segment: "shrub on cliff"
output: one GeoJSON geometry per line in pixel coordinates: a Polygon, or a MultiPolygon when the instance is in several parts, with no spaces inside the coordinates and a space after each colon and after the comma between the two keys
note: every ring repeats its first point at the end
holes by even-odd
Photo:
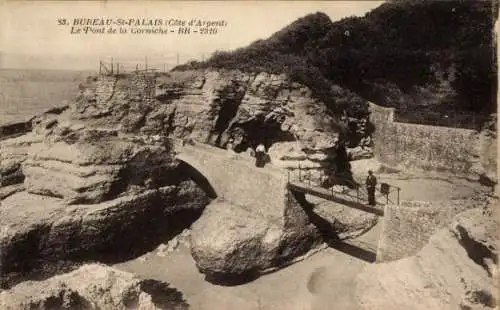
{"type": "Polygon", "coordinates": [[[445,1],[403,0],[388,2],[361,17],[348,17],[334,23],[324,13],[315,13],[299,19],[265,40],[258,40],[247,47],[228,52],[217,52],[205,62],[193,62],[173,68],[177,70],[212,68],[237,69],[250,72],[288,73],[293,80],[303,84],[314,90],[318,97],[330,104],[335,111],[339,110],[332,98],[331,84],[335,83],[380,104],[398,105],[399,101],[393,103],[390,98],[400,98],[400,102],[420,103],[427,104],[426,93],[442,93],[447,96],[435,95],[434,102],[450,104],[449,109],[460,109],[478,111],[492,111],[496,109],[496,63],[492,33],[498,2],[457,0],[445,1]]]}

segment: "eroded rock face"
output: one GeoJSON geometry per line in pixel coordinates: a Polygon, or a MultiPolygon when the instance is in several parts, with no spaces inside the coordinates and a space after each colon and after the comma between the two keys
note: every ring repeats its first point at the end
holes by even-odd
{"type": "Polygon", "coordinates": [[[330,176],[331,172],[339,170],[335,161],[338,155],[338,150],[335,148],[330,148],[304,149],[300,143],[296,142],[277,142],[270,147],[268,151],[272,163],[277,166],[289,170],[291,178],[298,179],[309,180],[309,179],[317,184],[320,184],[330,176]]]}
{"type": "Polygon", "coordinates": [[[364,147],[358,146],[356,147],[347,149],[349,160],[355,160],[368,159],[373,157],[373,149],[368,147],[364,147]]]}
{"type": "Polygon", "coordinates": [[[42,267],[62,261],[73,261],[77,262],[90,260],[107,261],[118,261],[150,250],[193,222],[210,199],[191,181],[184,181],[180,184],[142,191],[97,204],[69,205],[62,199],[23,192],[14,194],[3,200],[0,209],[0,258],[3,284],[8,285],[19,280],[18,277],[42,267]]]}
{"type": "Polygon", "coordinates": [[[44,139],[44,134],[58,124],[57,120],[68,107],[64,106],[50,109],[41,114],[34,117],[23,126],[21,132],[17,133],[22,135],[15,137],[4,139],[0,138],[0,187],[23,183],[24,177],[22,170],[22,163],[26,160],[30,146],[37,144],[42,143],[44,139]]]}
{"type": "Polygon", "coordinates": [[[8,286],[39,273],[53,272],[59,262],[77,263],[84,261],[116,261],[148,251],[170,238],[195,220],[210,200],[205,192],[184,174],[174,156],[174,147],[170,139],[160,136],[143,136],[124,133],[113,126],[99,127],[93,124],[69,120],[65,114],[55,118],[44,119],[34,127],[34,132],[24,139],[19,138],[3,141],[22,148],[20,163],[24,178],[23,183],[2,187],[0,210],[0,278],[3,286],[8,286]],[[50,126],[42,125],[49,120],[50,126]]]}
{"type": "Polygon", "coordinates": [[[357,293],[363,309],[386,309],[391,308],[410,309],[491,309],[496,307],[498,303],[497,297],[498,287],[498,234],[499,224],[493,208],[499,202],[495,200],[490,207],[473,209],[461,213],[451,225],[433,235],[428,243],[417,255],[399,260],[394,262],[370,265],[357,277],[357,293]]]}
{"type": "Polygon", "coordinates": [[[172,72],[167,75],[119,78],[107,77],[88,81],[77,103],[72,106],[73,117],[85,121],[109,125],[114,124],[123,131],[152,135],[164,135],[179,138],[189,137],[202,142],[223,147],[232,139],[235,150],[239,152],[263,142],[268,148],[279,142],[295,141],[299,152],[304,152],[314,158],[314,163],[327,161],[328,165],[321,165],[322,170],[333,164],[331,159],[337,149],[343,145],[346,139],[336,120],[329,116],[325,104],[315,99],[310,89],[299,84],[290,82],[286,76],[263,73],[244,73],[237,71],[193,71],[191,72],[172,72]]]}
{"type": "Polygon", "coordinates": [[[78,203],[97,203],[115,198],[128,191],[133,187],[146,188],[156,188],[168,184],[174,184],[177,180],[174,172],[176,164],[171,155],[172,151],[169,141],[159,137],[157,141],[141,141],[140,137],[122,135],[116,130],[87,128],[83,126],[69,126],[60,125],[44,138],[44,142],[33,145],[28,150],[28,154],[22,168],[25,179],[26,190],[30,193],[62,198],[71,204],[78,203]]]}
{"type": "Polygon", "coordinates": [[[28,150],[32,144],[37,144],[43,142],[43,137],[31,133],[18,137],[4,140],[0,142],[0,186],[7,186],[22,183],[24,179],[21,166],[26,159],[27,158],[28,150]]]}
{"type": "Polygon", "coordinates": [[[335,234],[337,239],[342,240],[351,239],[359,236],[366,232],[375,226],[379,220],[377,215],[348,207],[329,202],[325,202],[315,205],[313,212],[319,216],[324,222],[330,225],[324,228],[335,234]]]}
{"type": "Polygon", "coordinates": [[[168,309],[188,309],[188,305],[180,292],[166,283],[150,280],[141,280],[131,274],[108,267],[104,265],[91,264],[83,266],[72,272],[56,276],[42,282],[28,281],[20,284],[7,291],[0,292],[0,308],[6,310],[37,309],[41,310],[58,309],[108,309],[112,310],[139,309],[145,310],[168,309]]]}

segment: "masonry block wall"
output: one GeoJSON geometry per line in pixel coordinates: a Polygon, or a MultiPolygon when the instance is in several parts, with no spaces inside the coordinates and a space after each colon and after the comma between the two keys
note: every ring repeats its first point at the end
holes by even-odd
{"type": "Polygon", "coordinates": [[[135,101],[145,101],[154,100],[155,90],[155,77],[151,74],[140,72],[136,73],[135,72],[123,76],[117,75],[100,75],[97,82],[96,92],[97,104],[100,106],[105,105],[108,101],[117,96],[125,96],[127,99],[135,101]]]}
{"type": "Polygon", "coordinates": [[[104,104],[112,98],[114,94],[116,84],[118,79],[117,76],[113,76],[101,75],[98,78],[96,90],[96,97],[97,105],[100,106],[104,104]]]}
{"type": "Polygon", "coordinates": [[[377,250],[377,262],[384,262],[396,260],[417,254],[427,243],[432,235],[440,229],[451,223],[456,215],[468,209],[477,207],[466,200],[456,200],[454,201],[433,202],[413,201],[402,201],[400,205],[386,205],[384,209],[384,217],[377,250]]]}
{"type": "Polygon", "coordinates": [[[153,75],[141,72],[137,73],[133,73],[132,75],[130,91],[130,98],[134,100],[153,100],[155,93],[155,78],[153,75]]]}
{"type": "Polygon", "coordinates": [[[473,130],[413,124],[394,122],[394,109],[381,107],[370,103],[370,121],[375,125],[374,140],[374,156],[382,163],[394,167],[413,168],[462,174],[469,174],[471,168],[479,163],[481,156],[481,150],[477,133],[473,130]]]}

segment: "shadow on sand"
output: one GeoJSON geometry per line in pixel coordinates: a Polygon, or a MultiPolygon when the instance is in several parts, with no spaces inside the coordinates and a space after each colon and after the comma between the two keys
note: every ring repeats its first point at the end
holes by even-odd
{"type": "Polygon", "coordinates": [[[315,205],[307,201],[305,197],[302,193],[294,193],[295,198],[303,208],[312,224],[317,227],[324,241],[329,247],[340,251],[344,253],[370,263],[376,262],[376,253],[370,250],[361,248],[361,247],[345,242],[339,239],[338,235],[331,222],[328,221],[313,211],[315,205]]]}

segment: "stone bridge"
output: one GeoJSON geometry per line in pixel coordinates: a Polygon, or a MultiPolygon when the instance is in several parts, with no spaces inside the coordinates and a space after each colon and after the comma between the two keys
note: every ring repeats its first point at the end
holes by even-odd
{"type": "MultiPolygon", "coordinates": [[[[290,179],[286,170],[269,164],[264,168],[255,167],[254,158],[246,154],[239,154],[201,143],[190,145],[185,145],[177,149],[176,158],[185,166],[183,170],[209,193],[211,197],[226,201],[235,208],[248,211],[253,217],[258,214],[261,222],[278,231],[280,237],[276,240],[275,249],[289,247],[293,249],[297,246],[296,242],[300,243],[310,239],[317,232],[330,234],[331,224],[314,212],[314,206],[306,200],[306,195],[312,195],[331,201],[336,205],[355,209],[383,216],[384,210],[366,206],[361,203],[349,200],[346,195],[335,194],[316,186],[308,186],[290,179]]],[[[341,242],[339,250],[355,256],[364,250],[356,246],[341,242]],[[345,250],[346,245],[350,247],[349,251],[345,250]]],[[[376,253],[370,253],[374,258],[376,253]]]]}
{"type": "Polygon", "coordinates": [[[213,198],[217,197],[229,202],[234,205],[242,205],[248,207],[265,216],[282,219],[287,199],[287,177],[284,170],[268,165],[264,169],[255,167],[252,157],[245,154],[238,154],[205,144],[198,143],[194,145],[184,145],[175,158],[194,168],[193,172],[194,178],[203,179],[208,185],[213,198]]]}
{"type": "Polygon", "coordinates": [[[310,186],[303,182],[291,179],[285,170],[269,164],[264,169],[255,167],[253,158],[245,154],[238,154],[202,143],[183,146],[176,158],[194,169],[189,169],[193,178],[200,184],[204,184],[205,189],[212,198],[218,197],[235,205],[246,206],[266,216],[272,216],[276,218],[282,218],[287,204],[291,202],[290,194],[293,193],[293,200],[304,206],[309,205],[305,199],[305,194],[316,196],[333,202],[337,204],[382,216],[384,209],[369,207],[358,201],[352,196],[327,190],[314,185],[310,186]]]}

